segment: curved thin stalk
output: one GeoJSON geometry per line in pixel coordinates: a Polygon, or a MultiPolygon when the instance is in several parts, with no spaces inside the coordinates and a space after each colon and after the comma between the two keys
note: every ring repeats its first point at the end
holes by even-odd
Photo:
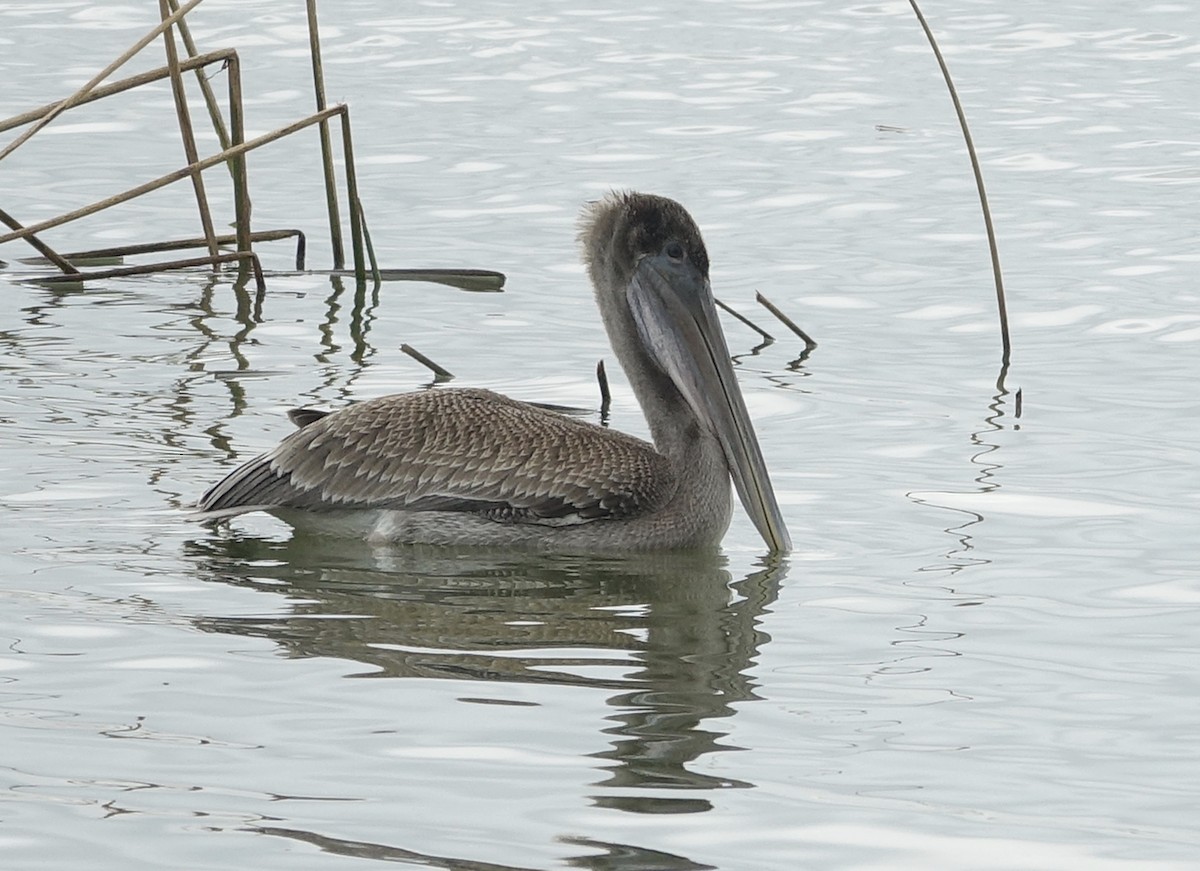
{"type": "Polygon", "coordinates": [[[1002,344],[1002,361],[1006,369],[1010,359],[1011,351],[1007,311],[997,243],[980,165],[962,106],[946,63],[930,27],[915,0],[910,0],[910,4],[931,46],[949,91],[961,128],[974,174],[990,249],[996,292],[1002,344]]]}

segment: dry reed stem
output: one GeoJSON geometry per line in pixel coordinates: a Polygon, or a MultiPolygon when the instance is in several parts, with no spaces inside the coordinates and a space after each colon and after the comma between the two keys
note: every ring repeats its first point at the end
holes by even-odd
{"type": "Polygon", "coordinates": [[[362,233],[373,283],[377,289],[382,281],[381,273],[376,256],[372,241],[363,211],[361,201],[356,200],[355,204],[361,221],[362,233]]]}
{"type": "MultiPolygon", "coordinates": [[[[219,61],[225,65],[228,74],[230,110],[234,128],[235,144],[240,144],[243,136],[240,59],[233,49],[222,49],[195,56],[179,63],[180,71],[199,70],[203,67],[219,61]]],[[[234,181],[238,232],[242,237],[239,246],[242,250],[250,250],[251,235],[249,222],[250,206],[248,192],[245,185],[245,158],[239,154],[228,161],[234,181]]],[[[81,105],[170,77],[172,73],[170,66],[164,66],[92,90],[73,105],[81,105]]],[[[0,121],[0,132],[33,122],[58,111],[61,100],[0,121]]],[[[58,267],[68,274],[75,273],[74,267],[57,262],[53,251],[34,237],[29,237],[33,246],[58,267]]],[[[297,257],[298,263],[303,263],[303,240],[300,241],[297,257]]],[[[21,229],[21,225],[13,221],[5,221],[13,230],[21,229]]]]}
{"type": "MultiPolygon", "coordinates": [[[[79,106],[169,77],[170,71],[168,67],[164,66],[94,89],[73,105],[79,106]]],[[[180,63],[180,68],[186,72],[220,61],[235,65],[238,59],[236,51],[232,49],[221,49],[199,55],[180,63]]],[[[0,133],[38,120],[56,109],[61,101],[49,103],[24,113],[0,120],[0,133]]]]}
{"type": "MultiPolygon", "coordinates": [[[[199,158],[186,95],[173,28],[168,26],[163,33],[163,39],[167,64],[170,74],[171,89],[181,138],[187,163],[194,166],[199,158]]],[[[206,240],[210,258],[219,254],[213,221],[201,172],[197,170],[190,175],[200,217],[202,231],[206,240]]],[[[160,15],[164,20],[172,16],[167,0],[159,0],[160,15]]]]}
{"type": "MultiPolygon", "coordinates": [[[[200,236],[196,238],[93,249],[65,253],[61,255],[67,261],[155,253],[201,247],[206,246],[206,240],[200,236]]],[[[282,229],[255,232],[252,235],[255,242],[274,241],[295,237],[297,241],[296,262],[296,271],[302,271],[304,267],[306,240],[303,232],[297,229],[282,229]]],[[[238,236],[230,234],[217,236],[217,242],[223,247],[236,244],[238,236]]],[[[21,262],[28,264],[37,263],[35,258],[21,258],[21,262]]]]}
{"type": "MultiPolygon", "coordinates": [[[[344,253],[331,141],[328,123],[322,122],[319,126],[319,134],[328,213],[329,219],[334,270],[344,268],[344,253]]],[[[306,0],[307,21],[316,105],[318,113],[325,110],[326,104],[316,5],[315,0],[306,0]]],[[[366,275],[359,277],[361,257],[357,255],[355,269],[357,281],[364,282],[366,275]]],[[[354,212],[356,195],[352,193],[350,208],[354,212]]],[[[353,233],[354,221],[352,213],[351,221],[353,233]]]]}
{"type": "Polygon", "coordinates": [[[602,359],[597,363],[596,372],[601,397],[600,414],[602,419],[607,417],[611,406],[611,395],[606,373],[604,361],[602,359]]]}
{"type": "Polygon", "coordinates": [[[89,92],[161,34],[169,27],[199,4],[203,0],[191,0],[187,4],[171,15],[136,42],[131,47],[73,94],[60,102],[40,120],[0,151],[0,162],[65,110],[79,103],[89,92]]]}
{"type": "Polygon", "coordinates": [[[27,279],[25,280],[36,283],[53,283],[78,282],[153,273],[161,271],[192,268],[199,266],[214,265],[226,262],[250,260],[258,291],[265,290],[265,281],[261,267],[257,257],[253,252],[238,251],[211,256],[112,269],[95,272],[81,273],[74,275],[58,275],[27,279]]]}
{"type": "MultiPolygon", "coordinates": [[[[215,132],[222,148],[229,148],[232,143],[219,108],[219,104],[208,79],[202,73],[197,72],[196,78],[205,100],[206,107],[215,132]]],[[[178,21],[177,28],[179,32],[189,59],[198,58],[199,53],[188,24],[185,18],[178,21]]],[[[178,0],[167,0],[172,11],[178,10],[178,0]]]]}
{"type": "MultiPolygon", "coordinates": [[[[227,163],[232,179],[234,192],[235,232],[238,238],[238,249],[248,251],[252,249],[253,235],[251,223],[252,203],[249,192],[248,162],[244,152],[228,159],[227,163]]],[[[244,110],[239,58],[235,53],[226,66],[228,75],[228,92],[232,148],[245,143],[244,110]]],[[[297,260],[302,263],[304,242],[302,237],[298,247],[297,260]]],[[[238,281],[245,281],[245,261],[238,281]]],[[[220,109],[214,109],[217,115],[220,109]]]]}
{"type": "MultiPolygon", "coordinates": [[[[12,232],[0,235],[0,244],[23,237],[56,266],[68,274],[81,275],[72,265],[36,237],[37,233],[99,212],[190,176],[210,258],[188,263],[219,262],[237,258],[244,268],[250,259],[260,277],[256,258],[220,256],[218,248],[226,239],[216,235],[202,177],[203,170],[225,161],[234,181],[237,245],[243,255],[250,253],[255,236],[250,227],[251,204],[246,179],[245,153],[315,123],[319,125],[335,272],[344,268],[344,256],[328,122],[334,115],[340,116],[356,283],[365,287],[367,257],[377,286],[382,279],[358,194],[348,107],[326,108],[315,0],[306,0],[317,113],[245,143],[240,73],[236,52],[214,52],[199,56],[183,17],[202,1],[194,0],[181,7],[176,0],[159,0],[160,24],[71,97],[0,122],[0,131],[31,122],[33,126],[0,152],[1,160],[68,108],[163,78],[169,78],[188,166],[108,198],[27,227],[5,215],[12,232]],[[200,160],[181,73],[195,69],[222,149],[219,154],[200,160]],[[105,86],[99,83],[161,33],[164,38],[167,66],[105,86]],[[232,136],[226,131],[213,91],[199,69],[217,59],[223,59],[230,69],[229,93],[232,136]],[[181,62],[172,28],[176,24],[190,57],[181,62]]],[[[137,274],[153,268],[132,266],[130,270],[109,271],[106,275],[137,274]]],[[[503,275],[488,272],[487,284],[503,285],[503,275]]],[[[297,269],[302,268],[304,242],[302,236],[297,251],[297,269]]],[[[455,271],[432,270],[442,280],[455,271]]]]}
{"type": "MultiPolygon", "coordinates": [[[[65,256],[59,254],[35,236],[30,235],[25,238],[28,243],[38,251],[51,263],[65,274],[70,275],[79,275],[78,270],[69,262],[65,256]]],[[[0,208],[0,221],[15,231],[23,229],[22,225],[6,211],[0,208]]]]}
{"type": "Polygon", "coordinates": [[[1002,363],[1006,368],[1010,360],[1011,350],[1007,310],[997,243],[980,165],[962,106],[945,60],[929,25],[915,0],[910,0],[910,4],[930,44],[950,94],[965,142],[975,179],[989,245],[996,292],[1002,343],[1002,363]]]}
{"type": "MultiPolygon", "coordinates": [[[[210,118],[222,150],[244,141],[243,107],[239,63],[235,52],[233,59],[226,65],[229,70],[229,94],[232,137],[226,127],[214,92],[207,77],[197,68],[196,76],[210,118]]],[[[254,238],[250,223],[252,205],[249,197],[245,155],[227,161],[234,188],[235,224],[239,250],[251,251],[254,238]]],[[[187,21],[185,17],[178,22],[177,27],[190,60],[199,54],[187,21]]],[[[297,263],[303,263],[304,240],[302,235],[298,244],[297,263]]],[[[247,261],[243,260],[240,264],[239,282],[244,282],[247,261]]],[[[167,0],[172,10],[178,10],[178,0],[167,0]]]]}
{"type": "Polygon", "coordinates": [[[756,292],[756,300],[762,305],[794,333],[803,340],[806,346],[806,353],[817,347],[817,343],[801,328],[797,325],[785,314],[769,300],[759,292],[756,292]]]}
{"type": "Polygon", "coordinates": [[[327,119],[345,114],[345,106],[339,105],[295,122],[243,143],[224,150],[219,153],[103,200],[7,234],[0,235],[0,244],[19,238],[24,238],[115,206],[187,177],[196,171],[201,171],[257,148],[327,119]]]}
{"type": "Polygon", "coordinates": [[[435,375],[436,380],[440,381],[445,380],[450,380],[454,378],[453,374],[428,358],[423,354],[407,344],[402,344],[400,350],[431,370],[435,375]]]}
{"type": "MultiPolygon", "coordinates": [[[[344,166],[346,177],[348,204],[351,228],[352,250],[356,282],[360,287],[366,284],[364,249],[364,223],[361,208],[361,202],[358,195],[356,171],[353,156],[352,137],[348,106],[344,112],[341,121],[344,166]]],[[[374,272],[378,274],[377,265],[374,272]]]]}
{"type": "MultiPolygon", "coordinates": [[[[465,291],[486,293],[501,292],[506,279],[503,273],[488,270],[474,269],[409,269],[379,268],[377,272],[377,280],[381,282],[396,281],[417,281],[435,283],[452,286],[465,291]]],[[[328,274],[340,276],[349,276],[353,272],[342,270],[328,270],[328,274]]]]}
{"type": "Polygon", "coordinates": [[[766,344],[770,344],[775,341],[774,337],[768,333],[752,321],[729,306],[720,300],[714,297],[714,303],[720,308],[728,313],[741,322],[760,334],[766,344]]]}

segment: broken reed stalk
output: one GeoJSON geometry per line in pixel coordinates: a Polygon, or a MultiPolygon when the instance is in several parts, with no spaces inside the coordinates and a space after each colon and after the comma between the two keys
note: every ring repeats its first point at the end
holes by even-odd
{"type": "Polygon", "coordinates": [[[6,146],[0,153],[0,162],[63,112],[83,101],[87,94],[95,88],[117,69],[129,60],[173,24],[199,4],[203,0],[192,0],[166,18],[73,94],[58,103],[36,123],[6,146]]]}
{"type": "MultiPolygon", "coordinates": [[[[167,64],[170,74],[171,88],[181,138],[187,163],[192,166],[198,162],[199,156],[187,101],[173,28],[168,26],[163,33],[163,39],[167,64]]],[[[202,231],[207,242],[209,256],[215,258],[219,253],[213,221],[201,171],[191,173],[191,181],[200,217],[202,231]]],[[[171,15],[167,0],[158,0],[161,19],[168,19],[171,15]]]]}
{"type": "Polygon", "coordinates": [[[437,381],[450,380],[454,378],[453,374],[428,358],[423,354],[407,344],[402,344],[400,350],[431,370],[434,374],[437,381]]]}
{"type": "MultiPolygon", "coordinates": [[[[229,92],[231,136],[225,125],[217,99],[209,81],[200,69],[196,67],[196,76],[212,124],[223,150],[244,141],[243,107],[238,56],[233,52],[233,58],[225,64],[229,72],[229,92]]],[[[235,226],[239,249],[250,251],[254,236],[251,229],[251,202],[249,196],[245,155],[227,161],[234,188],[235,226]]],[[[200,56],[186,19],[181,18],[177,27],[190,60],[200,56]]],[[[246,260],[240,263],[239,282],[245,282],[246,260]]],[[[302,263],[304,242],[302,235],[298,247],[297,261],[302,263]]],[[[178,9],[178,0],[166,0],[173,11],[178,9]]]]}
{"type": "MultiPolygon", "coordinates": [[[[155,253],[201,247],[206,246],[206,240],[201,237],[188,239],[130,245],[63,253],[61,256],[67,261],[117,257],[131,255],[155,253]]],[[[303,232],[297,229],[282,229],[280,230],[258,231],[251,234],[254,242],[274,241],[295,237],[297,240],[295,270],[302,271],[305,267],[306,240],[303,232]]],[[[222,247],[237,244],[238,236],[228,234],[217,236],[217,242],[222,247]]],[[[21,262],[30,263],[30,259],[22,258],[21,262]]]]}
{"type": "MultiPolygon", "coordinates": [[[[432,268],[428,269],[380,268],[377,272],[377,280],[382,282],[391,281],[417,281],[442,284],[470,292],[492,293],[502,291],[505,281],[505,274],[491,270],[469,269],[444,269],[432,268]]],[[[352,273],[344,270],[328,270],[327,274],[338,276],[347,276],[352,273]]]]}
{"type": "MultiPolygon", "coordinates": [[[[222,62],[227,71],[231,121],[233,127],[235,144],[240,144],[244,136],[240,66],[240,59],[233,49],[222,49],[193,57],[179,63],[180,71],[198,70],[213,63],[222,62]]],[[[234,181],[236,222],[240,250],[249,250],[252,236],[250,229],[250,201],[245,179],[245,155],[236,155],[228,161],[234,181]]],[[[164,66],[94,89],[73,104],[81,105],[171,77],[171,67],[164,66]]],[[[58,112],[60,101],[0,121],[0,132],[37,121],[58,112]]],[[[34,236],[27,236],[27,241],[65,274],[78,274],[72,265],[58,261],[54,252],[34,236]]],[[[297,261],[303,263],[304,247],[302,238],[298,246],[297,261]]],[[[19,224],[12,220],[5,220],[12,230],[25,229],[19,224]]]]}
{"type": "MultiPolygon", "coordinates": [[[[252,204],[249,192],[247,157],[244,152],[226,161],[232,179],[234,192],[235,232],[238,238],[237,247],[248,252],[252,248],[253,234],[251,224],[252,204]]],[[[226,65],[228,84],[231,148],[243,144],[245,140],[244,109],[239,57],[235,52],[226,65]]],[[[243,260],[238,281],[245,282],[245,264],[243,260]]],[[[298,259],[302,259],[303,236],[299,245],[298,259]]]]}
{"type": "MultiPolygon", "coordinates": [[[[97,87],[76,102],[73,106],[79,106],[169,77],[170,69],[164,66],[101,87],[97,87]]],[[[221,49],[202,54],[181,62],[180,69],[186,71],[194,70],[219,61],[229,64],[232,70],[239,65],[236,51],[232,49],[221,49]]],[[[38,120],[57,109],[60,103],[54,102],[0,121],[0,133],[38,120]]]]}
{"type": "MultiPolygon", "coordinates": [[[[333,269],[344,269],[344,254],[331,141],[328,123],[323,121],[319,126],[319,134],[333,257],[333,269]]],[[[315,0],[306,0],[306,9],[316,106],[318,114],[325,110],[326,103],[318,27],[316,4],[315,0]]],[[[356,280],[361,282],[366,279],[358,274],[361,263],[361,251],[356,258],[356,280]]],[[[354,228],[355,193],[351,191],[352,233],[354,228]]]]}
{"type": "MultiPolygon", "coordinates": [[[[349,216],[350,220],[353,258],[356,283],[361,287],[366,284],[364,249],[364,223],[357,186],[357,179],[353,156],[352,135],[348,107],[344,107],[341,123],[344,167],[346,178],[349,216]]],[[[336,190],[332,190],[333,198],[336,202],[336,190]]],[[[378,269],[376,264],[373,272],[378,276],[378,269]]]]}
{"type": "Polygon", "coordinates": [[[381,271],[379,267],[372,241],[362,207],[361,202],[356,200],[356,205],[361,222],[363,238],[366,248],[367,256],[371,271],[372,280],[377,288],[382,281],[381,271]]]}
{"type": "MultiPolygon", "coordinates": [[[[28,243],[42,254],[50,262],[58,268],[65,274],[72,275],[79,275],[78,271],[64,256],[59,254],[34,235],[29,235],[26,239],[28,243]]],[[[19,230],[24,229],[22,225],[6,211],[0,208],[0,221],[13,230],[19,230]]]]}
{"type": "Polygon", "coordinates": [[[600,414],[602,419],[608,416],[611,404],[611,395],[607,378],[604,361],[602,359],[597,363],[596,372],[601,397],[600,414]]]}
{"type": "Polygon", "coordinates": [[[756,292],[756,301],[762,305],[794,333],[804,341],[806,348],[806,352],[810,352],[817,347],[817,343],[801,328],[760,292],[756,292]]]}
{"type": "Polygon", "coordinates": [[[25,238],[50,228],[59,226],[117,205],[187,177],[196,171],[200,171],[270,143],[297,131],[344,113],[345,107],[340,105],[315,114],[238,145],[233,146],[209,157],[103,200],[7,234],[0,235],[0,244],[20,238],[25,238]]]}
{"type": "MultiPolygon", "coordinates": [[[[209,117],[222,148],[228,148],[232,144],[214,92],[208,79],[202,73],[197,72],[196,78],[204,98],[209,117]]],[[[176,26],[190,60],[200,56],[186,19],[180,19],[176,26]]],[[[177,11],[179,7],[178,0],[167,0],[172,11],[177,11]]]]}
{"type": "Polygon", "coordinates": [[[949,92],[956,112],[974,174],[988,240],[995,284],[1002,343],[1002,363],[1005,368],[1009,365],[1011,350],[1007,311],[997,243],[980,165],[962,106],[946,63],[929,25],[915,0],[910,0],[910,4],[931,46],[949,92]]]}
{"type": "Polygon", "coordinates": [[[763,339],[765,344],[770,344],[775,341],[774,337],[768,333],[752,321],[735,310],[720,300],[714,297],[714,301],[717,306],[728,313],[741,322],[760,334],[763,339]]]}
{"type": "Polygon", "coordinates": [[[185,269],[234,261],[249,260],[256,283],[256,290],[265,291],[265,280],[257,255],[249,251],[238,251],[224,254],[159,263],[117,268],[93,272],[70,275],[56,275],[27,279],[34,283],[66,283],[137,275],[175,269],[185,269]]]}
{"type": "MultiPolygon", "coordinates": [[[[335,273],[344,269],[344,255],[328,121],[339,115],[346,171],[356,284],[365,287],[367,258],[377,285],[382,279],[358,194],[348,110],[344,105],[326,108],[315,0],[306,1],[317,113],[245,143],[240,67],[236,51],[227,50],[198,54],[184,17],[203,0],[191,0],[181,7],[178,0],[159,0],[160,23],[76,92],[65,99],[0,121],[0,132],[27,124],[33,125],[0,151],[1,161],[67,109],[165,78],[169,78],[188,166],[111,197],[27,227],[0,210],[0,221],[12,231],[0,235],[0,243],[23,238],[60,271],[79,280],[100,277],[100,273],[81,274],[70,262],[39,239],[37,234],[130,200],[190,176],[199,209],[204,237],[200,242],[209,248],[209,258],[185,261],[197,265],[238,260],[242,268],[238,282],[245,282],[247,262],[254,267],[257,280],[262,281],[257,259],[250,256],[253,241],[266,237],[251,232],[251,204],[246,176],[246,152],[314,124],[319,124],[335,273]],[[216,234],[202,176],[203,171],[221,162],[226,163],[234,183],[236,242],[240,256],[221,255],[218,248],[230,238],[216,234]],[[185,71],[195,71],[222,148],[218,154],[200,160],[182,76],[185,71]],[[100,83],[158,36],[163,35],[167,66],[106,85],[100,83]],[[220,59],[229,71],[230,131],[226,130],[216,98],[201,68],[220,59]],[[173,29],[177,29],[190,57],[181,61],[173,29]]],[[[154,271],[152,266],[107,271],[105,277],[154,271]]],[[[498,289],[503,283],[503,275],[487,272],[484,289],[498,289]]],[[[297,269],[303,269],[304,237],[300,236],[297,248],[297,269]]],[[[170,247],[194,247],[195,239],[170,247]]],[[[161,268],[178,268],[177,264],[163,264],[161,268]]]]}

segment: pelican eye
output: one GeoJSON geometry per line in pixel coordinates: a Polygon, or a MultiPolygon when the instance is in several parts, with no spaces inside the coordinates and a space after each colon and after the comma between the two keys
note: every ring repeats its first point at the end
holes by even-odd
{"type": "Polygon", "coordinates": [[[678,241],[672,240],[665,245],[664,252],[671,260],[678,261],[682,261],[686,255],[685,247],[678,241]]]}

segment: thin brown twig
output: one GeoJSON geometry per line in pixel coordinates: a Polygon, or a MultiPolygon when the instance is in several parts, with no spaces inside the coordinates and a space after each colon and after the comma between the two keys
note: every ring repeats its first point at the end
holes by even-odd
{"type": "MultiPolygon", "coordinates": [[[[196,68],[196,76],[212,125],[223,150],[244,142],[243,110],[239,61],[235,52],[227,63],[229,107],[232,136],[227,129],[211,84],[200,68],[196,68]]],[[[226,164],[232,179],[234,191],[235,225],[239,250],[250,251],[254,240],[250,222],[252,205],[249,197],[245,155],[229,159],[226,164]]],[[[181,18],[177,27],[190,60],[199,55],[186,18],[181,18]]],[[[297,250],[297,263],[303,263],[304,239],[301,235],[297,250]]],[[[244,282],[247,261],[242,260],[239,281],[244,282]]],[[[174,11],[178,8],[178,0],[166,0],[174,11]]]]}
{"type": "Polygon", "coordinates": [[[760,334],[763,339],[765,344],[770,344],[774,342],[775,338],[748,318],[738,312],[734,309],[723,302],[719,299],[714,297],[714,301],[717,306],[728,313],[741,322],[760,334]]]}
{"type": "Polygon", "coordinates": [[[201,160],[197,163],[179,169],[100,201],[10,233],[0,235],[0,244],[39,233],[46,229],[62,225],[122,203],[185,178],[196,171],[205,169],[257,148],[344,112],[344,106],[339,105],[295,122],[201,160]]]}
{"type": "Polygon", "coordinates": [[[238,251],[217,255],[159,263],[117,268],[95,272],[80,273],[72,275],[56,275],[24,279],[36,283],[59,283],[78,282],[153,273],[168,270],[184,269],[236,261],[250,260],[258,291],[265,290],[265,280],[258,258],[253,252],[238,251]]]}
{"type": "MultiPolygon", "coordinates": [[[[168,67],[164,66],[120,80],[111,84],[94,88],[85,96],[76,101],[75,106],[79,106],[169,77],[170,71],[168,67]]],[[[186,71],[194,70],[216,62],[233,63],[237,61],[237,52],[232,49],[222,49],[202,54],[180,62],[180,69],[186,71]]],[[[0,133],[38,120],[56,110],[61,101],[44,105],[29,111],[0,120],[0,133]]]]}
{"type": "Polygon", "coordinates": [[[817,343],[801,328],[797,325],[784,313],[761,293],[756,291],[756,300],[762,305],[794,333],[803,340],[806,346],[806,351],[810,351],[817,347],[817,343]]]}
{"type": "MultiPolygon", "coordinates": [[[[51,263],[66,275],[78,275],[78,270],[68,260],[67,256],[60,255],[34,235],[28,235],[25,240],[38,251],[51,263]]],[[[3,223],[13,230],[20,230],[24,229],[22,225],[6,211],[0,208],[0,223],[3,223]]]]}
{"type": "MultiPolygon", "coordinates": [[[[205,247],[207,241],[201,237],[94,249],[62,253],[61,257],[70,261],[117,257],[205,247]]],[[[296,229],[282,229],[278,230],[258,231],[253,234],[254,241],[275,241],[293,237],[297,238],[298,256],[300,263],[296,266],[297,270],[303,270],[304,233],[296,229]]],[[[230,234],[217,236],[217,243],[223,247],[236,244],[238,236],[230,234]]],[[[39,258],[20,258],[20,262],[35,265],[39,262],[39,258]]]]}
{"type": "Polygon", "coordinates": [[[602,418],[607,418],[611,404],[611,395],[607,378],[604,361],[601,359],[597,364],[596,369],[596,373],[601,397],[600,414],[602,418]]]}
{"type": "MultiPolygon", "coordinates": [[[[222,148],[228,148],[231,144],[229,132],[226,128],[218,103],[208,78],[202,72],[197,72],[196,78],[204,98],[208,113],[219,142],[222,148]]],[[[199,53],[185,17],[178,21],[177,27],[189,59],[197,57],[199,53]]],[[[172,11],[177,11],[179,6],[178,0],[167,0],[172,11]]]]}
{"type": "MultiPolygon", "coordinates": [[[[248,162],[244,152],[226,161],[232,178],[234,195],[235,227],[239,249],[248,251],[252,249],[254,238],[251,223],[252,203],[249,191],[248,162]]],[[[229,111],[230,115],[230,139],[233,147],[245,142],[244,111],[240,70],[240,60],[235,53],[227,66],[229,111]]],[[[302,234],[297,245],[297,269],[303,268],[305,240],[302,234]]],[[[239,278],[244,282],[244,274],[239,278]]]]}
{"type": "MultiPolygon", "coordinates": [[[[344,269],[344,250],[341,230],[331,138],[327,121],[319,124],[319,134],[333,257],[334,269],[344,269]]],[[[326,109],[326,102],[316,6],[316,0],[306,0],[307,19],[316,107],[318,114],[326,109]]]]}
{"type": "Polygon", "coordinates": [[[360,286],[366,286],[366,264],[364,250],[364,225],[357,185],[357,178],[353,155],[353,145],[348,106],[342,114],[341,126],[344,168],[346,179],[349,213],[351,230],[352,252],[356,282],[360,286]]]}
{"type": "Polygon", "coordinates": [[[137,41],[132,46],[74,93],[60,102],[31,127],[7,145],[0,153],[0,161],[13,152],[60,114],[83,100],[89,92],[161,34],[166,29],[197,6],[203,0],[191,0],[187,4],[171,15],[137,41]]]}
{"type": "MultiPolygon", "coordinates": [[[[198,162],[199,156],[187,100],[173,27],[167,27],[162,34],[170,77],[172,94],[181,138],[187,163],[191,165],[198,162]]],[[[219,253],[213,221],[201,172],[197,171],[190,175],[199,213],[202,231],[207,242],[210,257],[216,257],[219,253]]],[[[160,15],[164,20],[170,18],[172,14],[167,0],[159,0],[160,15]]]]}
{"type": "Polygon", "coordinates": [[[454,379],[453,374],[407,344],[402,344],[400,350],[431,370],[435,375],[437,381],[454,379]]]}
{"type": "MultiPolygon", "coordinates": [[[[417,281],[442,284],[471,292],[502,292],[506,278],[503,273],[488,270],[474,269],[425,269],[379,268],[377,278],[381,281],[417,281]]],[[[327,274],[345,276],[353,275],[352,271],[342,270],[330,270],[327,274]]]]}
{"type": "Polygon", "coordinates": [[[1011,354],[1011,344],[1009,332],[1007,310],[997,243],[981,169],[964,111],[946,63],[929,25],[915,0],[910,0],[910,4],[931,46],[951,97],[965,142],[975,179],[989,245],[996,292],[1002,344],[1002,364],[1007,367],[1011,354]]]}
{"type": "Polygon", "coordinates": [[[368,262],[369,263],[372,279],[377,289],[382,281],[381,271],[377,260],[376,255],[360,200],[356,204],[361,224],[362,235],[366,250],[368,262]]]}

